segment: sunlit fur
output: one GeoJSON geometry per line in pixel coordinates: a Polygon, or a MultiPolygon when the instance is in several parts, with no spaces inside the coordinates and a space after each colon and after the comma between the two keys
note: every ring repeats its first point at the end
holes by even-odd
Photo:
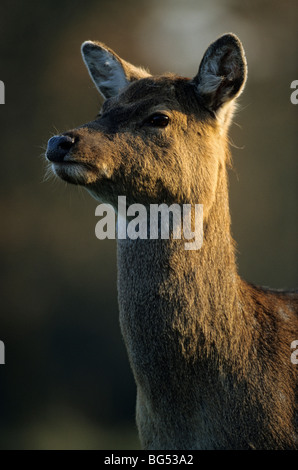
{"type": "Polygon", "coordinates": [[[173,450],[212,449],[298,449],[297,430],[297,366],[291,363],[291,343],[298,338],[297,294],[256,287],[243,281],[237,273],[234,242],[231,236],[227,172],[230,158],[227,133],[234,108],[234,101],[242,91],[246,77],[246,62],[240,41],[231,34],[222,37],[208,48],[197,75],[191,80],[170,74],[152,77],[125,62],[102,44],[89,42],[82,49],[89,71],[101,94],[107,99],[98,119],[69,132],[78,139],[68,157],[80,163],[79,170],[65,166],[55,170],[57,174],[68,181],[85,186],[97,199],[117,206],[117,195],[126,195],[128,203],[201,203],[204,209],[204,237],[202,249],[195,251],[185,251],[184,240],[118,240],[118,289],[121,328],[137,387],[137,404],[136,419],[143,449],[173,450]],[[146,118],[157,111],[168,114],[170,122],[166,128],[154,128],[146,125],[146,118]],[[103,69],[106,58],[112,65],[111,77],[103,69]],[[119,79],[126,76],[124,88],[118,91],[119,79]]]}

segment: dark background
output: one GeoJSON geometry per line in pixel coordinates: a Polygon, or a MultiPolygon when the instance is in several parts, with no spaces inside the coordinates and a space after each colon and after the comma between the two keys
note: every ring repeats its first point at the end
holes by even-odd
{"type": "Polygon", "coordinates": [[[119,329],[116,284],[116,258],[115,241],[97,241],[94,231],[96,222],[94,212],[97,204],[84,190],[53,179],[46,179],[43,153],[49,136],[93,119],[101,102],[80,56],[80,44],[89,38],[104,42],[126,60],[147,67],[154,73],[172,71],[189,77],[196,74],[202,55],[210,42],[225,32],[232,31],[240,37],[246,50],[249,70],[247,87],[242,97],[231,131],[234,170],[230,172],[230,192],[233,234],[238,246],[239,271],[247,280],[272,287],[291,288],[297,285],[297,107],[290,102],[290,83],[297,78],[297,27],[298,5],[296,1],[276,0],[225,1],[173,0],[80,1],[76,0],[2,1],[0,8],[0,78],[6,86],[6,105],[0,105],[1,208],[1,299],[0,338],[6,346],[6,365],[0,365],[0,448],[8,449],[135,449],[139,446],[134,422],[135,388],[119,329]]]}

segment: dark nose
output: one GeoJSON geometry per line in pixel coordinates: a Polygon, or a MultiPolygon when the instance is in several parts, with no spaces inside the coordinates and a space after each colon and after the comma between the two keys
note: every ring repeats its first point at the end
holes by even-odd
{"type": "Polygon", "coordinates": [[[49,161],[54,162],[63,162],[65,157],[75,142],[75,137],[68,135],[62,135],[58,136],[54,136],[49,139],[46,152],[46,156],[49,161]]]}

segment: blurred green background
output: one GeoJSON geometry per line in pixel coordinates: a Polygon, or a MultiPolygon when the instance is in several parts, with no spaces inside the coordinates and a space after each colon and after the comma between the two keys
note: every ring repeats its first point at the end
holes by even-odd
{"type": "Polygon", "coordinates": [[[230,173],[230,193],[233,233],[238,245],[239,272],[248,280],[273,287],[295,287],[297,283],[297,119],[298,107],[290,103],[290,83],[298,78],[297,61],[297,1],[277,0],[219,0],[215,1],[203,0],[110,0],[84,1],[74,0],[12,1],[2,0],[0,8],[0,78],[6,86],[6,104],[0,106],[1,202],[1,299],[0,338],[6,345],[6,365],[0,366],[0,448],[5,449],[135,449],[139,447],[134,421],[135,389],[119,328],[116,283],[116,247],[114,241],[98,241],[94,232],[96,221],[94,213],[97,204],[84,190],[53,179],[46,180],[43,152],[49,137],[92,119],[98,111],[100,100],[80,57],[80,43],[90,38],[104,42],[129,62],[147,67],[154,73],[169,71],[192,77],[196,74],[202,55],[209,43],[225,32],[232,31],[240,37],[246,50],[249,70],[247,88],[241,99],[231,132],[234,169],[230,173]]]}

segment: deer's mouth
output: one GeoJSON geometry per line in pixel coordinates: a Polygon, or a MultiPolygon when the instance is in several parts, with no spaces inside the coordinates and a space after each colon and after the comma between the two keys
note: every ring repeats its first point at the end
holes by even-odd
{"type": "Polygon", "coordinates": [[[98,178],[98,174],[99,172],[96,166],[86,162],[72,160],[60,162],[52,162],[52,170],[54,174],[63,180],[67,182],[72,184],[83,185],[87,185],[95,182],[98,178]]]}
{"type": "Polygon", "coordinates": [[[54,174],[68,183],[80,185],[88,185],[94,183],[103,176],[108,176],[107,165],[102,161],[100,166],[88,161],[84,152],[81,151],[78,145],[80,138],[77,134],[73,133],[64,134],[55,136],[49,139],[46,154],[46,159],[52,164],[51,168],[54,174]]]}

